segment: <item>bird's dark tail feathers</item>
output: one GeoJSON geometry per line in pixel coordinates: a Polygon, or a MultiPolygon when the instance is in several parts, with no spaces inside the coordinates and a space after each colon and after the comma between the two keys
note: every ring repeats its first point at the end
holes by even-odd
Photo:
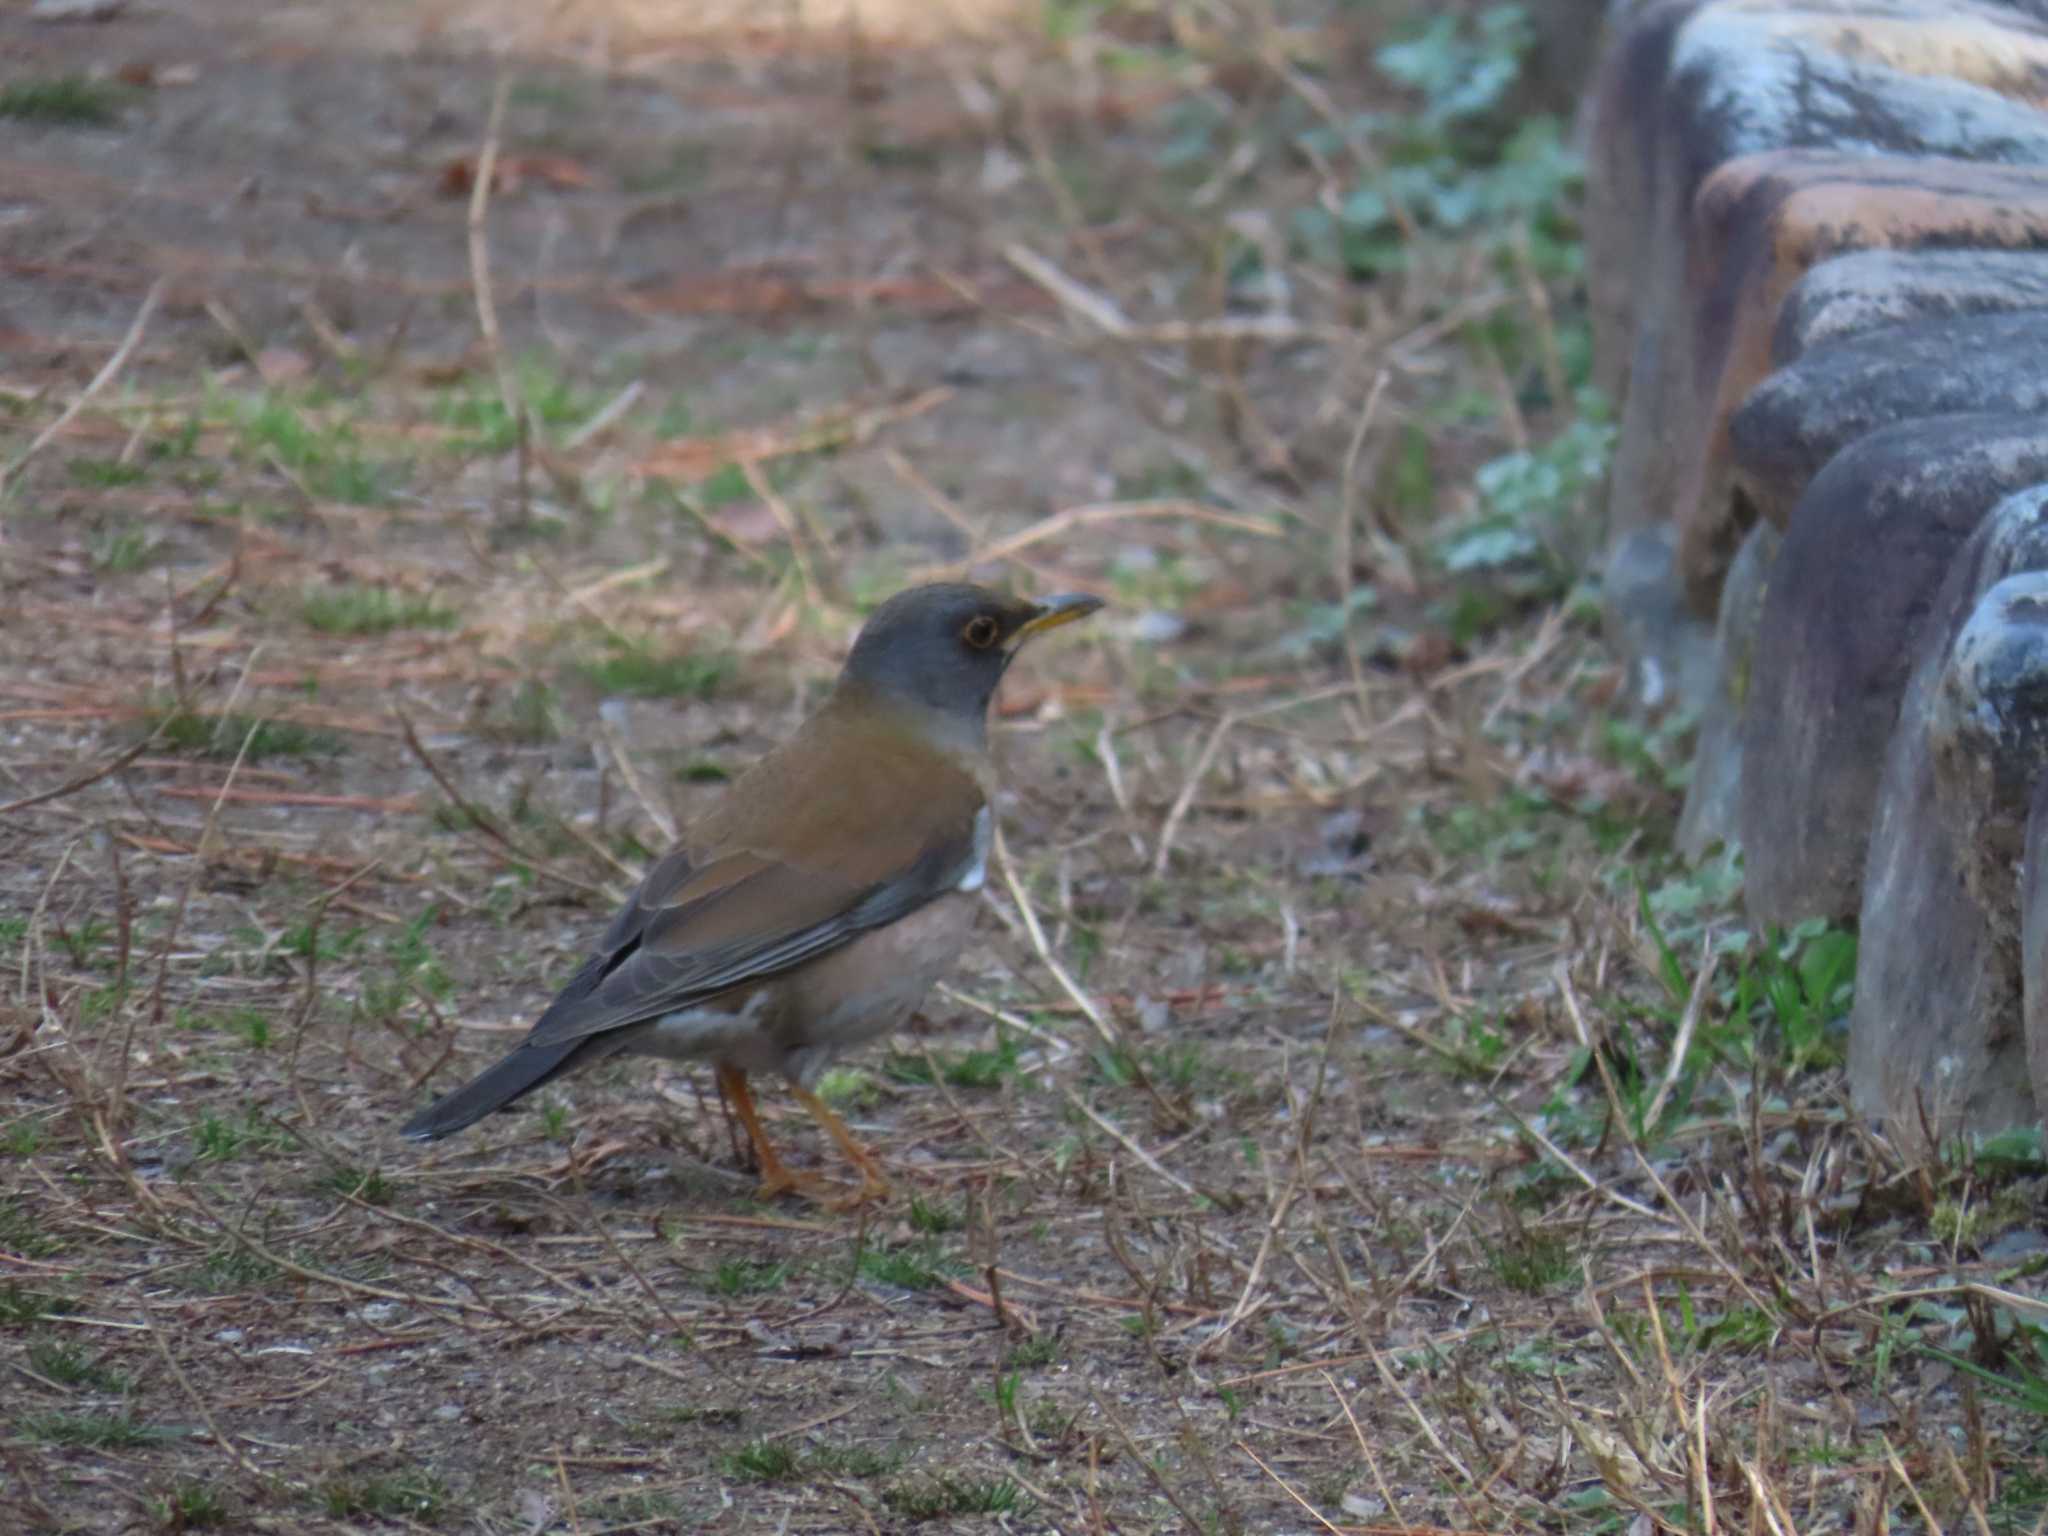
{"type": "Polygon", "coordinates": [[[520,1046],[463,1086],[437,1100],[406,1123],[401,1134],[413,1141],[430,1141],[450,1135],[503,1108],[595,1054],[604,1054],[601,1037],[583,1037],[546,1047],[520,1046]]]}

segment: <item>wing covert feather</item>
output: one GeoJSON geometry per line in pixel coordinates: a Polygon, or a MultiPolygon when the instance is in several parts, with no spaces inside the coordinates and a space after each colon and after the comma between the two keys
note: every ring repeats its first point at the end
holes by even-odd
{"type": "Polygon", "coordinates": [[[782,973],[832,951],[864,932],[902,918],[956,886],[975,856],[975,820],[986,800],[980,775],[886,721],[834,721],[829,711],[732,785],[723,803],[653,869],[611,925],[597,950],[538,1021],[527,1043],[545,1047],[655,1018],[782,973]],[[814,731],[836,725],[830,751],[820,753],[814,731]]]}

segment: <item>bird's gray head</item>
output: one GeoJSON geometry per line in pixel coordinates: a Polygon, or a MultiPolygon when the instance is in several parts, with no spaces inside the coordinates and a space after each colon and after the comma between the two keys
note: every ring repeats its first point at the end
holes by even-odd
{"type": "Polygon", "coordinates": [[[840,682],[888,698],[919,706],[981,731],[990,701],[1003,673],[1026,639],[1083,617],[1103,606],[1101,599],[1068,593],[1037,601],[1015,598],[965,583],[941,583],[911,588],[885,601],[866,621],[843,668],[840,682]]]}

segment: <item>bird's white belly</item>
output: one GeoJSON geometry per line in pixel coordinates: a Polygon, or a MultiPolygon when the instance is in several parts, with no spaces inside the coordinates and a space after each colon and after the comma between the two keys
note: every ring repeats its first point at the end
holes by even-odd
{"type": "Polygon", "coordinates": [[[758,988],[738,1004],[702,1006],[665,1015],[638,1033],[626,1048],[633,1053],[681,1061],[717,1060],[753,1073],[780,1069],[782,1053],[768,1027],[775,999],[771,988],[758,988]]]}
{"type": "Polygon", "coordinates": [[[972,926],[975,904],[971,896],[956,892],[937,899],[902,920],[868,934],[779,983],[781,996],[776,1032],[788,1056],[781,1069],[801,1084],[811,1081],[839,1051],[885,1034],[909,1020],[934,983],[954,967],[972,926]]]}
{"type": "Polygon", "coordinates": [[[714,1003],[673,1012],[624,1034],[618,1050],[680,1061],[718,1061],[751,1073],[778,1071],[800,1083],[810,1084],[838,1052],[891,1032],[910,1018],[935,982],[952,969],[972,927],[975,900],[963,891],[950,892],[897,922],[868,933],[820,959],[739,997],[730,994],[714,1003]]]}

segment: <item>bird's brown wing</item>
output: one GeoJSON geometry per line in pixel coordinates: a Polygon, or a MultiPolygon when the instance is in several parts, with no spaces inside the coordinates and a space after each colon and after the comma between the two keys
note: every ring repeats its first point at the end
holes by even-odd
{"type": "Polygon", "coordinates": [[[699,842],[702,852],[680,847],[657,864],[612,924],[598,948],[533,1028],[526,1045],[550,1046],[653,1019],[795,968],[910,913],[956,886],[976,858],[976,817],[986,803],[980,782],[964,766],[897,733],[867,730],[833,754],[783,749],[737,783],[699,842]]]}

